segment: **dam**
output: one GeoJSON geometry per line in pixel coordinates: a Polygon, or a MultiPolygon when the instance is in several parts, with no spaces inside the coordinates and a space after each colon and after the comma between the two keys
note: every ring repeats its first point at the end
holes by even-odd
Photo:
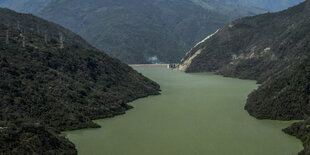
{"type": "Polygon", "coordinates": [[[177,68],[175,67],[179,64],[129,64],[129,66],[135,69],[140,68],[169,68],[167,69],[172,68],[170,69],[177,68]]]}

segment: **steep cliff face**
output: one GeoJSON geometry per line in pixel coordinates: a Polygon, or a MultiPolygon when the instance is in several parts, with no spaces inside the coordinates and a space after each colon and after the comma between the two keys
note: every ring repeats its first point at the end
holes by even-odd
{"type": "Polygon", "coordinates": [[[310,47],[310,21],[308,20],[310,17],[310,9],[309,0],[299,5],[278,13],[269,13],[252,17],[243,18],[232,22],[221,29],[213,36],[192,49],[183,59],[181,63],[183,66],[187,60],[192,59],[190,64],[183,68],[187,72],[217,72],[226,76],[230,76],[242,78],[253,79],[263,82],[269,77],[289,65],[299,61],[310,55],[309,49],[310,47]],[[192,56],[200,50],[200,54],[193,59],[192,56]]]}

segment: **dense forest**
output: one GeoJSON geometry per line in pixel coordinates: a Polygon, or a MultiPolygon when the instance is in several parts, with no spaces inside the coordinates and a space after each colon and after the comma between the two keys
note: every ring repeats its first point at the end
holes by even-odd
{"type": "Polygon", "coordinates": [[[288,134],[296,137],[302,141],[303,142],[304,150],[303,149],[300,153],[299,151],[299,155],[309,155],[310,153],[310,119],[305,120],[305,121],[292,124],[291,126],[285,129],[283,129],[284,132],[288,134]]]}
{"type": "Polygon", "coordinates": [[[151,1],[139,0],[92,0],[91,2],[83,0],[48,0],[44,1],[32,0],[12,0],[1,3],[0,6],[6,7],[34,14],[59,24],[79,34],[97,48],[104,51],[108,54],[121,60],[126,63],[174,63],[179,62],[184,55],[195,43],[211,33],[232,19],[256,14],[265,12],[265,10],[243,5],[239,5],[223,1],[212,1],[178,0],[155,0],[151,1]]]}
{"type": "Polygon", "coordinates": [[[300,61],[310,55],[309,51],[310,43],[310,21],[308,20],[310,17],[310,9],[309,0],[299,5],[278,13],[268,13],[256,16],[239,19],[228,24],[211,37],[195,46],[184,58],[181,63],[181,68],[187,72],[217,72],[223,75],[228,76],[257,80],[261,83],[267,79],[272,75],[288,66],[300,61]]]}
{"type": "Polygon", "coordinates": [[[259,87],[259,89],[250,94],[245,108],[250,114],[257,118],[263,119],[286,120],[304,120],[310,117],[310,99],[309,101],[310,93],[310,58],[309,58],[296,65],[291,66],[280,72],[271,77],[259,87]]]}
{"type": "Polygon", "coordinates": [[[60,131],[101,127],[91,120],[111,117],[122,114],[133,106],[126,104],[138,98],[160,94],[160,86],[136,71],[116,58],[120,59],[127,63],[157,63],[176,62],[184,56],[186,50],[204,37],[215,32],[194,46],[185,56],[178,67],[186,72],[214,72],[225,76],[256,80],[262,85],[249,95],[245,108],[250,115],[258,119],[287,120],[305,120],[294,123],[282,131],[303,141],[304,148],[299,155],[310,155],[310,11],[310,0],[280,12],[251,16],[262,12],[279,10],[298,3],[303,0],[290,1],[283,0],[281,5],[272,5],[264,0],[255,1],[241,0],[162,0],[148,1],[134,0],[130,1],[95,0],[91,2],[79,0],[74,1],[64,0],[26,0],[14,1],[0,0],[0,6],[7,6],[25,12],[37,14],[57,23],[55,24],[30,14],[21,14],[8,9],[0,9],[0,154],[77,154],[76,148],[60,131]],[[230,20],[244,16],[250,16],[232,21],[230,20]],[[85,37],[86,41],[74,32],[85,37]],[[69,30],[57,24],[65,25],[69,30]]]}
{"type": "Polygon", "coordinates": [[[310,57],[300,62],[291,66],[290,66],[271,77],[265,82],[256,90],[249,95],[245,108],[251,115],[257,118],[262,119],[285,120],[307,120],[303,122],[298,123],[294,123],[292,126],[285,129],[283,131],[300,139],[304,144],[305,149],[298,154],[303,155],[310,155],[310,122],[308,119],[310,119],[310,57]]]}
{"type": "MultiPolygon", "coordinates": [[[[73,44],[84,40],[79,37],[75,37],[79,40],[73,40],[66,42],[60,35],[55,38],[51,36],[47,38],[36,31],[26,30],[0,24],[0,31],[0,98],[1,102],[0,107],[0,137],[6,145],[1,145],[0,150],[9,151],[8,153],[15,153],[14,145],[24,138],[34,139],[33,144],[22,144],[17,151],[26,151],[21,153],[26,153],[30,150],[40,146],[42,150],[49,145],[35,140],[50,141],[47,139],[40,139],[43,137],[54,139],[54,143],[61,141],[60,149],[68,149],[72,152],[72,144],[59,136],[54,137],[54,132],[100,126],[90,120],[109,117],[120,114],[131,108],[127,103],[136,99],[150,95],[155,95],[159,94],[159,85],[143,76],[139,73],[120,61],[92,48],[85,48],[78,44],[73,44]],[[46,130],[40,131],[36,128],[32,130],[28,126],[36,126],[46,128],[46,130]],[[16,139],[18,135],[21,139],[16,139]]],[[[47,148],[57,152],[57,144],[49,144],[56,147],[56,148],[47,148]]],[[[30,24],[37,20],[29,20],[30,24]]],[[[53,27],[53,24],[47,26],[53,27]]],[[[54,30],[57,28],[50,28],[54,30]]]]}

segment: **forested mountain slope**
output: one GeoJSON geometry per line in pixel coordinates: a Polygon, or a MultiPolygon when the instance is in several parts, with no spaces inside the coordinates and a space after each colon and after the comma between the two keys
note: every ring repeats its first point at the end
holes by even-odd
{"type": "Polygon", "coordinates": [[[159,86],[155,83],[142,76],[127,65],[123,64],[118,60],[112,58],[101,52],[90,49],[85,49],[75,45],[64,44],[64,48],[60,48],[60,43],[54,39],[50,39],[46,44],[43,37],[31,32],[22,33],[15,29],[1,25],[0,38],[1,36],[0,64],[1,68],[0,95],[2,101],[0,111],[0,120],[7,121],[21,120],[38,121],[58,129],[64,130],[95,126],[91,119],[103,118],[122,113],[130,107],[126,103],[140,97],[154,94],[158,94],[159,86]],[[6,38],[7,30],[9,33],[9,44],[6,44],[6,38]]]}
{"type": "Polygon", "coordinates": [[[5,9],[4,11],[11,13],[13,17],[3,18],[9,23],[13,23],[17,20],[23,28],[20,28],[15,25],[11,26],[0,24],[0,119],[0,154],[31,154],[35,153],[42,154],[76,154],[77,152],[73,144],[66,139],[56,134],[59,131],[85,128],[92,127],[100,127],[91,121],[94,119],[104,118],[125,113],[126,110],[131,108],[127,103],[136,99],[150,95],[155,95],[159,94],[159,85],[143,76],[139,73],[127,65],[93,48],[78,36],[67,30],[57,25],[48,22],[33,16],[18,14],[5,9]],[[60,31],[72,38],[71,40],[63,40],[56,37],[45,37],[41,32],[36,30],[36,25],[42,26],[46,24],[47,27],[46,32],[60,31]],[[81,45],[80,42],[85,42],[85,45],[81,45]]]}
{"type": "Polygon", "coordinates": [[[123,0],[93,0],[89,1],[81,0],[53,0],[51,3],[42,1],[39,3],[45,3],[38,5],[29,5],[30,3],[40,4],[35,1],[31,2],[28,0],[18,0],[19,2],[10,2],[10,5],[5,5],[9,2],[1,4],[0,6],[14,8],[20,11],[25,11],[30,12],[62,25],[79,34],[94,46],[106,52],[112,56],[118,58],[127,63],[159,63],[178,62],[191,47],[205,36],[210,34],[217,29],[227,23],[230,19],[252,15],[264,12],[263,10],[251,7],[229,3],[217,1],[210,1],[202,3],[194,2],[191,0],[123,0]],[[26,10],[21,7],[24,1],[26,7],[34,7],[26,10]],[[206,7],[206,4],[212,7],[206,7]]]}
{"type": "Polygon", "coordinates": [[[302,122],[298,122],[293,124],[289,127],[283,130],[284,132],[288,134],[296,137],[302,141],[303,142],[304,150],[303,150],[298,154],[301,155],[309,155],[310,153],[310,119],[308,119],[302,122]]]}
{"type": "MultiPolygon", "coordinates": [[[[188,72],[208,72],[213,71],[228,76],[257,80],[262,84],[259,88],[249,95],[245,108],[251,115],[259,119],[290,120],[305,120],[309,119],[310,113],[310,17],[310,0],[299,5],[284,11],[276,13],[269,13],[252,17],[243,18],[232,22],[197,44],[186,56],[183,60],[179,68],[188,72]]],[[[294,124],[283,131],[289,134],[295,136],[300,139],[304,144],[305,149],[299,154],[304,155],[309,155],[310,151],[310,139],[309,120],[294,124]]]]}
{"type": "MultiPolygon", "coordinates": [[[[6,155],[11,154],[35,154],[54,155],[59,154],[72,155],[76,155],[77,151],[73,143],[68,140],[64,137],[59,135],[53,131],[41,125],[35,124],[22,123],[20,124],[16,123],[8,125],[4,128],[0,128],[0,154],[6,155]]],[[[4,125],[0,123],[0,126],[4,125]]]]}
{"type": "Polygon", "coordinates": [[[243,18],[232,22],[221,29],[211,37],[198,44],[185,56],[179,68],[188,72],[217,72],[223,75],[257,80],[262,82],[272,75],[286,67],[299,61],[310,55],[309,49],[310,45],[310,2],[308,1],[299,5],[278,13],[269,13],[252,17],[243,18]]]}
{"type": "Polygon", "coordinates": [[[276,74],[271,77],[265,82],[256,90],[249,95],[245,108],[249,113],[251,115],[259,119],[287,120],[307,120],[303,122],[295,123],[291,126],[283,130],[285,133],[295,136],[303,142],[305,149],[298,154],[303,155],[310,155],[310,87],[310,56],[308,58],[290,66],[276,74]]]}
{"type": "Polygon", "coordinates": [[[45,20],[37,17],[30,14],[26,14],[18,13],[14,11],[8,9],[4,9],[0,8],[0,23],[4,25],[10,26],[19,30],[20,31],[24,32],[31,31],[35,32],[38,34],[47,38],[52,38],[59,39],[61,35],[63,39],[63,40],[71,44],[75,44],[82,47],[87,48],[93,48],[91,45],[78,35],[77,35],[71,31],[59,25],[45,20]]]}
{"type": "Polygon", "coordinates": [[[301,63],[287,68],[271,77],[259,87],[259,89],[255,91],[250,94],[246,104],[245,109],[252,115],[257,118],[262,119],[287,120],[302,120],[306,119],[310,117],[310,57],[301,63]]]}

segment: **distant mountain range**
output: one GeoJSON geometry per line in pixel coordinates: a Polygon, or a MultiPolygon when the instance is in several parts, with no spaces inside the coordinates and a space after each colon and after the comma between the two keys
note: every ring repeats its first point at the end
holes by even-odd
{"type": "Polygon", "coordinates": [[[253,1],[245,0],[157,0],[150,1],[140,0],[120,0],[116,1],[110,0],[94,0],[90,1],[76,0],[1,0],[0,6],[9,8],[17,11],[35,14],[64,26],[79,34],[94,46],[114,57],[118,58],[127,63],[161,63],[178,62],[193,45],[231,20],[245,16],[249,16],[269,11],[275,11],[287,8],[302,1],[303,0],[278,0],[274,1],[266,0],[253,1]]]}
{"type": "Polygon", "coordinates": [[[229,1],[250,6],[252,6],[265,9],[273,12],[282,10],[287,9],[287,8],[298,4],[306,0],[227,0],[229,1]]]}
{"type": "Polygon", "coordinates": [[[94,46],[106,52],[112,56],[118,58],[127,63],[157,63],[178,62],[184,55],[195,43],[211,33],[231,20],[236,18],[253,15],[266,12],[262,9],[234,3],[224,0],[220,1],[198,0],[155,0],[151,1],[139,0],[93,0],[89,1],[81,0],[16,0],[3,0],[0,4],[0,6],[9,8],[23,12],[32,13],[39,16],[62,25],[79,34],[94,46]]]}
{"type": "Polygon", "coordinates": [[[53,38],[59,39],[60,35],[64,38],[67,43],[78,45],[78,46],[86,48],[93,48],[94,50],[94,47],[83,39],[83,38],[69,30],[59,25],[45,20],[32,15],[26,14],[18,13],[9,9],[0,9],[0,23],[7,26],[12,27],[19,30],[20,31],[27,32],[31,31],[36,33],[42,36],[44,36],[48,39],[53,38]]]}

